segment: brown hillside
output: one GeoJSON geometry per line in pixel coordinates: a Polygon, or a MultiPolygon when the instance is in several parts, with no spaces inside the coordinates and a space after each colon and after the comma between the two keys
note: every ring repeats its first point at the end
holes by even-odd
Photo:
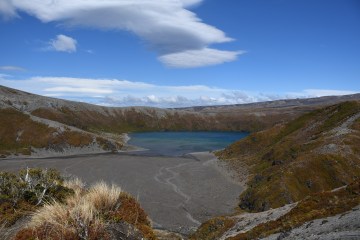
{"type": "Polygon", "coordinates": [[[268,130],[251,134],[246,138],[217,153],[219,157],[230,163],[235,169],[246,164],[251,174],[248,184],[248,188],[240,197],[240,208],[252,211],[262,211],[272,208],[276,208],[302,199],[310,194],[336,188],[350,183],[360,178],[360,127],[360,102],[353,101],[334,105],[311,112],[300,117],[295,120],[283,125],[278,125],[268,130]]]}
{"type": "Polygon", "coordinates": [[[341,102],[348,100],[360,99],[360,94],[336,97],[338,96],[309,99],[304,99],[282,100],[258,103],[222,106],[195,107],[179,109],[165,109],[146,107],[128,107],[122,108],[114,107],[110,108],[83,103],[63,100],[41,96],[1,86],[0,87],[0,108],[12,108],[38,116],[56,121],[88,131],[104,131],[114,133],[122,133],[132,131],[161,131],[172,130],[176,131],[183,130],[189,131],[208,130],[235,131],[257,131],[272,127],[276,124],[284,123],[306,113],[324,106],[341,102]]]}
{"type": "MultiPolygon", "coordinates": [[[[112,150],[107,146],[109,141],[101,137],[95,137],[89,133],[78,131],[74,131],[67,127],[61,128],[55,128],[33,120],[30,115],[21,112],[11,108],[0,109],[0,156],[4,157],[12,154],[19,155],[31,155],[34,149],[52,149],[56,151],[60,151],[64,148],[69,147],[84,147],[94,143],[96,143],[105,150],[112,150]]],[[[121,143],[118,143],[117,147],[121,148],[121,143]]]]}
{"type": "MultiPolygon", "coordinates": [[[[327,191],[319,193],[315,193],[296,203],[295,206],[286,206],[290,208],[288,211],[273,209],[263,213],[266,215],[259,216],[262,213],[243,214],[232,216],[214,218],[204,222],[190,238],[195,240],[199,239],[206,240],[226,239],[229,240],[239,240],[262,239],[272,234],[281,233],[288,233],[306,223],[308,228],[314,220],[319,219],[323,224],[327,222],[326,218],[340,214],[336,219],[337,223],[340,223],[344,220],[340,219],[349,211],[354,211],[354,208],[360,204],[360,179],[349,185],[332,191],[327,191]],[[256,225],[251,226],[255,221],[256,225]],[[257,222],[260,218],[264,218],[257,222]],[[233,233],[239,233],[234,235],[233,233]]],[[[323,238],[320,236],[315,236],[321,239],[334,239],[332,238],[323,238]]],[[[306,239],[299,236],[295,239],[306,239]]],[[[335,230],[330,228],[327,230],[331,232],[335,230]]],[[[289,239],[294,239],[296,238],[286,238],[289,239]]],[[[280,237],[278,239],[284,239],[280,237]]]]}

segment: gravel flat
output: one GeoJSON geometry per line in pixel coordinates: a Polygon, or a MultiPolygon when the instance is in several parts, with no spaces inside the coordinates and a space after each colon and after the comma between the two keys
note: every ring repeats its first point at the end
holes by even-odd
{"type": "Polygon", "coordinates": [[[100,180],[117,184],[137,198],[152,220],[155,228],[164,229],[185,234],[192,232],[204,221],[212,217],[232,213],[237,203],[237,199],[243,189],[242,185],[236,183],[224,169],[219,165],[215,156],[210,153],[201,153],[191,154],[185,157],[145,156],[125,153],[107,154],[39,159],[12,159],[0,161],[0,170],[13,171],[27,167],[39,167],[56,168],[66,175],[74,175],[80,177],[89,185],[100,180]]]}

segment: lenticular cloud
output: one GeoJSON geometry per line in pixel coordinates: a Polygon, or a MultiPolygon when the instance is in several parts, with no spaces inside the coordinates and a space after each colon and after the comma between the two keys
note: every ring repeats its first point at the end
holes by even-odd
{"type": "MultiPolygon", "coordinates": [[[[197,65],[184,64],[190,60],[185,57],[192,55],[180,53],[191,51],[207,52],[198,50],[206,49],[210,44],[223,43],[233,41],[224,32],[214,27],[204,23],[192,12],[188,8],[202,2],[201,0],[92,0],[59,0],[55,1],[51,0],[34,0],[30,1],[18,0],[3,0],[0,4],[0,13],[6,18],[16,17],[17,12],[25,12],[34,16],[44,22],[50,22],[57,21],[72,26],[79,26],[103,29],[115,29],[124,30],[132,32],[144,40],[148,47],[158,53],[162,62],[172,67],[195,67],[211,65],[215,63],[219,64],[228,61],[230,58],[224,58],[224,52],[216,50],[219,54],[211,54],[211,59],[204,61],[202,65],[197,61],[197,65]],[[164,56],[175,56],[172,54],[180,54],[184,62],[174,61],[168,57],[161,58],[164,56]]],[[[235,55],[234,61],[239,52],[235,51],[231,55],[235,55]]]]}

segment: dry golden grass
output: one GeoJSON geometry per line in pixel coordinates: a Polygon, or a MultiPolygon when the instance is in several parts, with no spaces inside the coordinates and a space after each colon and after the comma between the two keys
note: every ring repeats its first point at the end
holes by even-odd
{"type": "Polygon", "coordinates": [[[136,200],[129,195],[123,192],[120,187],[113,185],[110,186],[103,182],[96,183],[87,190],[83,189],[84,184],[78,179],[74,179],[64,183],[66,187],[72,188],[75,194],[67,199],[65,203],[53,202],[46,204],[34,213],[28,228],[18,233],[15,239],[20,240],[30,239],[32,238],[42,240],[52,240],[69,239],[73,240],[88,239],[105,239],[108,235],[106,228],[107,224],[126,222],[132,225],[136,228],[148,239],[156,239],[147,216],[136,200]]]}
{"type": "Polygon", "coordinates": [[[99,213],[92,202],[85,198],[86,196],[76,195],[69,198],[66,204],[62,204],[57,202],[53,202],[45,205],[34,214],[29,225],[31,229],[46,228],[48,232],[44,233],[47,236],[52,236],[52,238],[61,238],[70,234],[75,235],[81,238],[88,236],[90,232],[98,232],[104,228],[104,223],[101,219],[99,213]]]}
{"type": "Polygon", "coordinates": [[[115,211],[119,208],[120,204],[120,195],[122,192],[121,188],[115,185],[108,186],[105,182],[99,182],[92,186],[89,191],[84,197],[84,201],[91,203],[98,212],[102,212],[115,211]]]}
{"type": "Polygon", "coordinates": [[[74,191],[75,195],[80,195],[84,193],[85,189],[85,184],[80,178],[74,177],[76,178],[69,179],[63,182],[63,186],[67,188],[72,189],[74,191]]]}
{"type": "MultiPolygon", "coordinates": [[[[99,216],[110,211],[115,211],[120,205],[120,195],[122,191],[120,188],[114,185],[110,186],[103,182],[99,182],[91,187],[85,194],[76,194],[68,198],[65,204],[54,202],[46,204],[33,215],[30,225],[33,228],[48,225],[52,226],[60,232],[58,233],[63,235],[67,231],[75,232],[84,227],[88,228],[96,226],[100,228],[103,225],[99,216]]],[[[67,187],[74,187],[75,192],[81,192],[79,188],[83,185],[81,181],[77,179],[67,183],[67,187]]]]}

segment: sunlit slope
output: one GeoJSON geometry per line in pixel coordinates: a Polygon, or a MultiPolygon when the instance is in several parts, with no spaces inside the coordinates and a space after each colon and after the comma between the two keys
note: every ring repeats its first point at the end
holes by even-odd
{"type": "Polygon", "coordinates": [[[271,127],[276,124],[286,122],[295,118],[300,115],[321,107],[327,105],[345,101],[349,99],[360,99],[360,94],[337,97],[327,97],[311,99],[296,99],[238,105],[220,106],[197,107],[178,109],[166,109],[146,107],[105,107],[79,102],[69,101],[41,96],[1,86],[0,87],[0,108],[13,108],[22,112],[26,112],[39,117],[55,121],[87,131],[97,132],[122,133],[132,131],[164,131],[168,130],[179,131],[215,130],[228,131],[258,131],[271,127]]]}
{"type": "Polygon", "coordinates": [[[84,148],[89,147],[101,149],[105,151],[111,151],[121,149],[122,145],[121,141],[110,140],[97,135],[64,125],[54,123],[50,123],[42,119],[40,119],[11,108],[0,109],[0,156],[3,157],[13,154],[14,155],[31,155],[38,150],[46,150],[56,152],[58,153],[70,148],[84,148]]]}
{"type": "Polygon", "coordinates": [[[360,178],[360,103],[356,101],[351,101],[323,108],[306,114],[287,124],[277,125],[270,129],[252,134],[218,153],[219,157],[230,163],[236,169],[241,169],[244,165],[248,166],[250,173],[248,188],[241,196],[239,206],[243,209],[254,211],[261,211],[282,206],[302,199],[309,194],[333,189],[350,183],[360,178]]]}
{"type": "Polygon", "coordinates": [[[132,107],[116,108],[99,106],[80,102],[69,101],[41,96],[5,87],[0,86],[0,122],[2,126],[0,138],[0,155],[21,154],[32,154],[34,149],[39,148],[52,151],[47,156],[63,152],[73,148],[83,148],[78,151],[68,152],[68,154],[89,153],[121,150],[124,143],[125,143],[123,133],[142,131],[256,131],[271,127],[277,124],[283,124],[302,114],[319,108],[323,105],[328,103],[360,98],[360,95],[352,95],[340,97],[331,97],[315,99],[276,101],[272,102],[227,106],[205,107],[197,107],[185,109],[165,109],[145,107],[132,107]]]}
{"type": "Polygon", "coordinates": [[[215,117],[197,113],[178,110],[165,109],[145,107],[135,107],[113,108],[100,106],[79,102],[67,101],[59,99],[45,97],[16,90],[0,86],[0,108],[12,108],[22,112],[26,112],[38,117],[58,122],[84,130],[93,132],[124,133],[132,131],[148,131],[185,130],[189,131],[204,130],[241,130],[231,128],[217,121],[215,117]]]}
{"type": "Polygon", "coordinates": [[[359,218],[360,190],[360,181],[358,180],[349,185],[330,191],[326,191],[318,193],[314,193],[294,204],[290,204],[281,208],[273,209],[264,212],[254,213],[243,213],[238,215],[215,218],[203,223],[198,229],[190,238],[192,240],[202,239],[203,240],[240,240],[263,239],[343,239],[352,238],[359,236],[358,223],[359,218]]]}

